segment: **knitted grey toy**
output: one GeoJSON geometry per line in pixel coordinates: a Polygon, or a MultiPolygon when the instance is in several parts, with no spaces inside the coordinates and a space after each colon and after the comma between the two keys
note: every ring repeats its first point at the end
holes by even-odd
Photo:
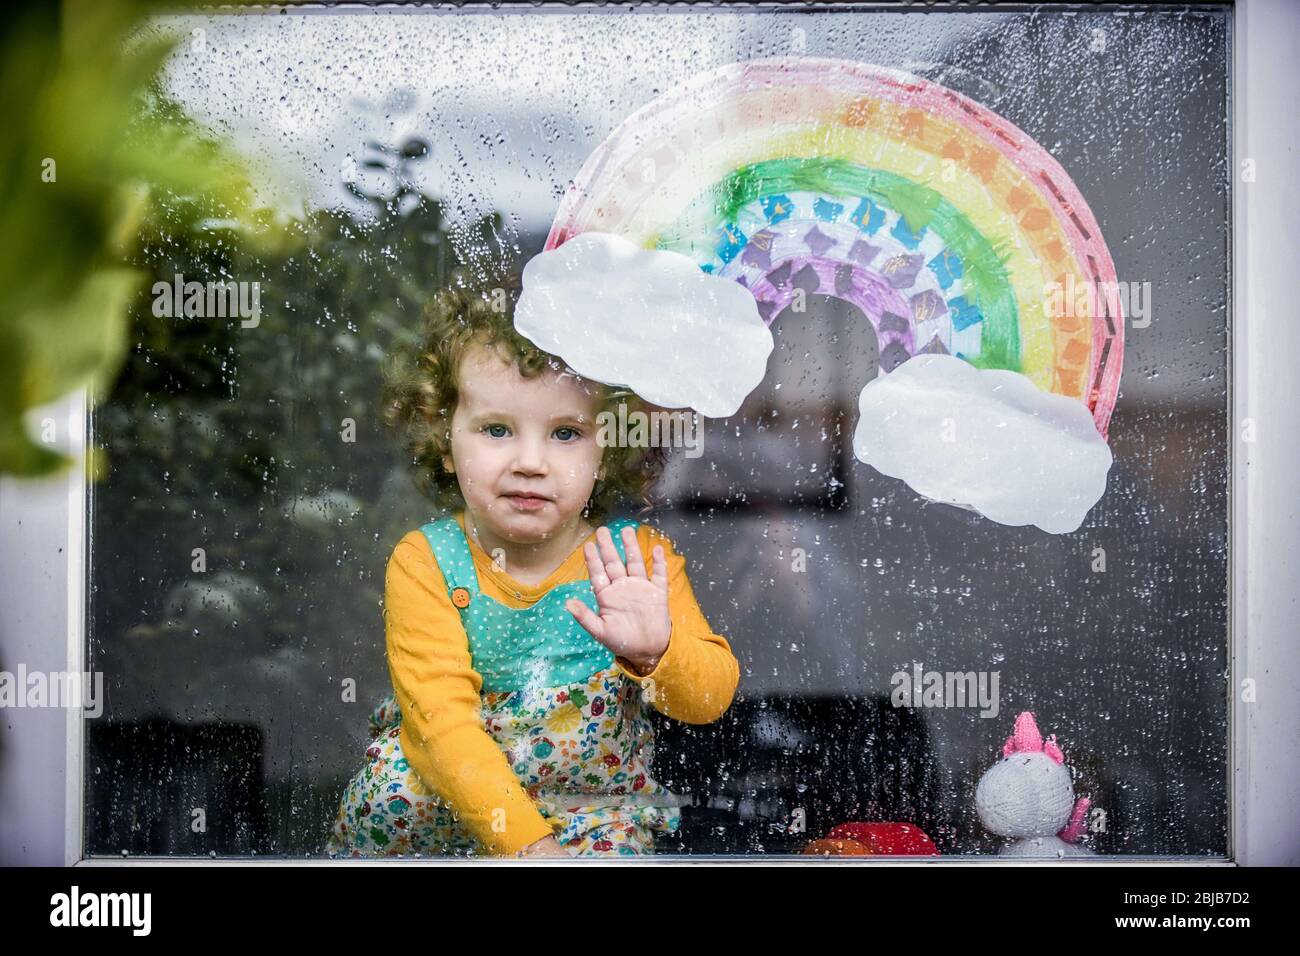
{"type": "Polygon", "coordinates": [[[1013,734],[1003,746],[1003,759],[982,775],[976,790],[976,806],[980,820],[987,829],[998,835],[1015,839],[1000,851],[1001,855],[1020,857],[1066,857],[1093,856],[1092,852],[1077,845],[1090,801],[1084,797],[1075,802],[1069,769],[1064,764],[1064,757],[1053,736],[1044,742],[1031,712],[1025,711],[1017,717],[1013,734]]]}

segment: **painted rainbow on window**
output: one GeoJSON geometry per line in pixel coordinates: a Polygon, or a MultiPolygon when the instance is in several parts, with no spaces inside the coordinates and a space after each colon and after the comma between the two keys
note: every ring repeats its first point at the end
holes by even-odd
{"type": "Polygon", "coordinates": [[[681,252],[712,274],[733,279],[751,290],[768,325],[796,296],[829,295],[849,301],[862,310],[876,332],[883,372],[921,352],[947,352],[981,367],[1019,371],[1041,389],[1077,398],[1091,410],[1100,435],[1106,436],[1122,367],[1124,317],[1117,296],[1080,296],[1080,289],[1114,289],[1115,268],[1095,219],[1072,181],[1051,155],[1017,127],[963,95],[913,75],[860,62],[824,58],[786,57],[733,64],[699,75],[651,102],[621,123],[590,156],[569,188],[548,235],[547,250],[589,230],[616,233],[645,247],[681,252]]]}

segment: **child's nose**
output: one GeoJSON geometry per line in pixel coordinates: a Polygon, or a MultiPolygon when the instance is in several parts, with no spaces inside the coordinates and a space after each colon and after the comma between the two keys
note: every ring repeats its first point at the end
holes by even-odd
{"type": "Polygon", "coordinates": [[[524,440],[517,443],[516,448],[517,453],[513,465],[515,471],[533,474],[540,473],[545,473],[547,467],[543,450],[542,443],[531,440],[524,440]]]}

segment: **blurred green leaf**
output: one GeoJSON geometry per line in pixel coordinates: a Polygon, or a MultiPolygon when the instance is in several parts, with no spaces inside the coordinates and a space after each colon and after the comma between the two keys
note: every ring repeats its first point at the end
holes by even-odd
{"type": "Polygon", "coordinates": [[[0,99],[8,125],[0,149],[0,474],[44,475],[70,464],[62,455],[31,440],[24,425],[24,413],[83,386],[104,390],[119,373],[125,356],[128,303],[146,277],[144,271],[127,266],[142,230],[201,231],[214,219],[227,223],[243,243],[278,249],[290,242],[290,233],[263,210],[254,209],[250,175],[243,161],[191,120],[158,90],[159,71],[177,42],[146,20],[153,13],[182,11],[185,3],[137,0],[67,0],[58,11],[28,10],[15,19],[0,48],[0,99]]]}

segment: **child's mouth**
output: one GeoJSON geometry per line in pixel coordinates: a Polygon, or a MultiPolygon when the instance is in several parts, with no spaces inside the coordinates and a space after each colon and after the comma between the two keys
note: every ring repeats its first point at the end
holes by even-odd
{"type": "Polygon", "coordinates": [[[502,496],[512,503],[513,506],[520,510],[527,511],[533,511],[541,508],[548,503],[550,499],[541,496],[529,494],[509,493],[502,496]]]}

